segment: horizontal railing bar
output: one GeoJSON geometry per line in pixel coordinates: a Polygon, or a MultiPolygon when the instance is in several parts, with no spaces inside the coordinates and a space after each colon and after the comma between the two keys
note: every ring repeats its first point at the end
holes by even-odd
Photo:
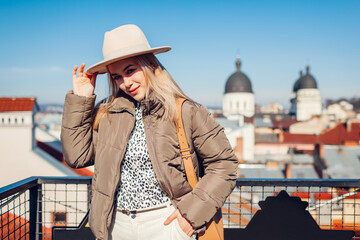
{"type": "Polygon", "coordinates": [[[82,177],[78,176],[80,177],[39,177],[39,179],[40,183],[49,184],[84,184],[91,183],[91,181],[92,177],[82,177]]]}
{"type": "Polygon", "coordinates": [[[237,187],[238,186],[274,186],[305,187],[335,187],[342,188],[340,187],[349,188],[360,188],[360,179],[256,179],[252,179],[238,178],[236,182],[237,187]]]}
{"type": "MultiPolygon", "coordinates": [[[[252,179],[238,178],[236,182],[236,186],[268,186],[275,187],[273,186],[286,187],[322,187],[355,188],[360,188],[360,179],[266,179],[256,178],[252,179]]],[[[30,177],[14,183],[1,188],[0,189],[0,199],[4,198],[23,191],[35,186],[38,184],[90,184],[92,177],[30,177]]]]}
{"type": "Polygon", "coordinates": [[[31,177],[27,178],[0,188],[0,200],[4,198],[23,191],[27,190],[39,184],[38,181],[38,177],[31,177]]]}
{"type": "Polygon", "coordinates": [[[5,206],[11,202],[15,199],[17,198],[27,190],[23,190],[23,191],[15,193],[16,194],[12,194],[12,196],[8,199],[7,200],[7,201],[1,204],[0,205],[0,209],[4,207],[2,206],[5,206]]]}
{"type": "Polygon", "coordinates": [[[31,188],[39,184],[45,184],[43,183],[50,184],[90,184],[92,178],[90,177],[45,177],[33,176],[35,177],[30,177],[19,181],[0,188],[0,200],[10,196],[17,193],[22,192],[31,188]]]}

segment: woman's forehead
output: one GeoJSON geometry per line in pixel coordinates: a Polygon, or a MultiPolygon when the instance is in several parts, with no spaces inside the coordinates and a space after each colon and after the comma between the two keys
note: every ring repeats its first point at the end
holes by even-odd
{"type": "Polygon", "coordinates": [[[130,65],[134,65],[138,63],[134,57],[131,58],[124,59],[110,64],[109,63],[108,67],[111,73],[112,72],[120,72],[122,71],[130,65]]]}

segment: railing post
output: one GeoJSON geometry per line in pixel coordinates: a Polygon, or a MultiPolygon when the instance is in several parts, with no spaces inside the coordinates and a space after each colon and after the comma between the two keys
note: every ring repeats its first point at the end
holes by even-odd
{"type": "Polygon", "coordinates": [[[29,189],[30,191],[30,214],[29,218],[30,222],[30,227],[29,231],[30,235],[30,240],[37,240],[42,239],[42,188],[41,184],[39,184],[29,189]]]}

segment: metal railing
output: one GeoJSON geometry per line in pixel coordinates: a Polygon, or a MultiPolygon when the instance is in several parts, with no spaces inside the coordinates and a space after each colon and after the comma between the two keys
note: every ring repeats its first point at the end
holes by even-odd
{"type": "MultiPolygon", "coordinates": [[[[268,197],[276,196],[284,189],[290,197],[298,197],[304,202],[308,202],[306,209],[321,229],[351,230],[355,232],[353,239],[360,239],[360,180],[305,180],[281,179],[277,180],[267,179],[238,179],[236,187],[225,203],[223,209],[223,216],[225,231],[232,229],[244,229],[260,209],[259,201],[266,201],[268,197]]],[[[89,208],[91,178],[87,177],[31,177],[7,186],[0,189],[0,239],[10,240],[15,239],[52,239],[51,230],[53,226],[78,226],[86,214],[89,208]]]]}
{"type": "Polygon", "coordinates": [[[224,228],[245,228],[261,208],[259,204],[260,201],[266,202],[266,198],[276,196],[284,189],[290,197],[299,197],[302,202],[307,202],[308,204],[305,210],[309,212],[312,217],[321,229],[334,230],[351,230],[355,232],[355,236],[351,239],[360,239],[360,180],[348,180],[318,179],[314,180],[300,179],[281,179],[277,180],[269,179],[238,179],[236,187],[225,203],[223,209],[224,228]]]}
{"type": "Polygon", "coordinates": [[[89,208],[91,177],[31,177],[7,186],[0,189],[0,237],[5,240],[20,239],[51,239],[51,228],[54,226],[78,226],[86,214],[89,208]]]}

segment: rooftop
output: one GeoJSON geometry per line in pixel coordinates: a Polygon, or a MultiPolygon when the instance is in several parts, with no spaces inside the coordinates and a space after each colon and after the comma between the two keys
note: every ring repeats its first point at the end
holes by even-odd
{"type": "Polygon", "coordinates": [[[344,179],[359,178],[360,174],[360,146],[336,146],[324,145],[324,161],[328,168],[324,170],[329,177],[334,178],[340,178],[344,179]]]}
{"type": "Polygon", "coordinates": [[[36,106],[38,110],[39,108],[36,102],[36,98],[34,97],[25,98],[21,97],[22,98],[10,97],[1,97],[0,100],[0,112],[22,111],[32,111],[36,106]]]}

